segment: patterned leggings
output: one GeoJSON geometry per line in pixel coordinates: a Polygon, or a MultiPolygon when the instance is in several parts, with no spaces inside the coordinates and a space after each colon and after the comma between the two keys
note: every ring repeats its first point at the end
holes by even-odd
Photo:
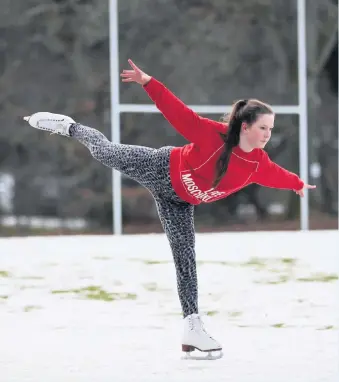
{"type": "Polygon", "coordinates": [[[161,223],[169,241],[173,256],[176,272],[178,293],[184,317],[194,313],[198,313],[198,293],[195,251],[194,210],[194,206],[181,200],[174,191],[171,184],[169,172],[169,160],[171,147],[164,147],[156,149],[146,147],[112,143],[100,132],[95,129],[78,124],[70,126],[70,135],[88,148],[92,156],[104,165],[117,170],[133,179],[149,190],[155,200],[161,223]]]}

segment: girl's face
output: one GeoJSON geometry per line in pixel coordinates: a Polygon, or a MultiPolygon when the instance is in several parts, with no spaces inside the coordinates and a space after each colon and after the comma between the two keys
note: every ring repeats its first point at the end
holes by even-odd
{"type": "Polygon", "coordinates": [[[257,121],[250,125],[243,123],[242,126],[242,133],[245,135],[247,143],[252,149],[259,148],[263,149],[271,137],[271,133],[274,126],[275,114],[263,114],[258,117],[257,121]]]}

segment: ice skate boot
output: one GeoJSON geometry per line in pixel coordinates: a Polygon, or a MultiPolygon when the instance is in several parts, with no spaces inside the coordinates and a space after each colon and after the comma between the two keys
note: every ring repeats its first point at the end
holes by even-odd
{"type": "Polygon", "coordinates": [[[69,136],[69,127],[76,122],[70,117],[64,115],[51,113],[47,112],[38,112],[24,118],[32,127],[43,130],[51,132],[52,134],[56,134],[65,136],[69,136]]]}
{"type": "Polygon", "coordinates": [[[215,360],[221,358],[223,355],[222,350],[222,346],[206,332],[202,320],[198,314],[193,314],[188,316],[184,320],[184,331],[182,343],[182,350],[185,354],[184,359],[208,360],[215,360]],[[204,356],[198,355],[200,353],[190,354],[196,350],[202,353],[208,353],[204,356]]]}

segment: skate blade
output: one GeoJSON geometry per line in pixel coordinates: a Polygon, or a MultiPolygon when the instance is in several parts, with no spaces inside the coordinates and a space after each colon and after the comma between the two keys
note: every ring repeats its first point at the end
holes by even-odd
{"type": "Polygon", "coordinates": [[[199,353],[192,354],[191,352],[185,352],[185,355],[181,358],[184,360],[209,360],[207,361],[213,360],[217,360],[222,358],[223,357],[223,353],[222,351],[218,351],[202,352],[199,351],[199,353]],[[206,355],[203,356],[204,352],[206,355]]]}

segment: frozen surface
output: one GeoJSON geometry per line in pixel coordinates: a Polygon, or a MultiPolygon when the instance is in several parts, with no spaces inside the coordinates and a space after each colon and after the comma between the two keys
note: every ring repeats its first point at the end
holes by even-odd
{"type": "Polygon", "coordinates": [[[153,382],[209,381],[266,382],[339,382],[339,339],[338,335],[339,309],[339,235],[337,231],[319,232],[203,234],[197,236],[197,254],[200,289],[200,309],[208,330],[224,347],[224,358],[216,361],[189,361],[181,359],[180,342],[182,328],[179,303],[177,296],[174,268],[166,238],[162,235],[95,237],[20,238],[0,239],[0,382],[153,382]]]}

